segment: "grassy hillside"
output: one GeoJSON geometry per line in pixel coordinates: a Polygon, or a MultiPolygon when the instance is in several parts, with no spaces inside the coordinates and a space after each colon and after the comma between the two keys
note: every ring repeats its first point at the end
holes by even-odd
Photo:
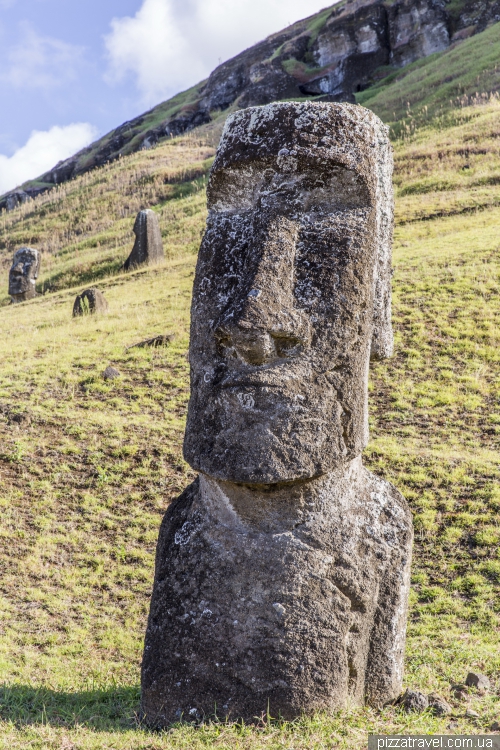
{"type": "Polygon", "coordinates": [[[382,71],[388,74],[374,85],[356,95],[357,102],[375,111],[387,124],[391,125],[395,136],[410,133],[433,117],[442,116],[441,125],[447,126],[460,108],[477,102],[482,103],[500,91],[500,23],[496,23],[482,33],[467,40],[456,43],[445,51],[421,59],[402,69],[382,71]]]}
{"type": "MultiPolygon", "coordinates": [[[[199,729],[184,725],[158,735],[138,726],[139,668],[153,574],[155,544],[162,513],[194,476],[180,455],[188,392],[187,354],[190,294],[197,249],[205,218],[204,182],[218,133],[209,128],[124,158],[114,165],[91,173],[0,218],[0,285],[6,298],[8,268],[14,248],[26,242],[43,249],[40,290],[48,292],[28,304],[1,307],[0,374],[0,570],[0,748],[165,750],[169,748],[365,748],[367,732],[448,732],[449,718],[403,714],[397,708],[353,710],[289,724],[267,721],[256,727],[212,724],[199,729]],[[131,248],[135,211],[151,204],[158,213],[168,256],[162,266],[126,274],[118,270],[131,248]],[[107,316],[73,320],[70,313],[77,290],[95,278],[111,304],[107,316]],[[126,347],[151,335],[176,332],[171,346],[154,350],[126,347]],[[121,379],[104,382],[102,372],[109,363],[121,370],[121,379]]],[[[406,495],[414,513],[416,536],[405,684],[426,691],[436,690],[452,702],[459,733],[483,733],[500,715],[500,473],[498,454],[500,439],[500,268],[498,227],[500,223],[500,105],[495,99],[482,106],[458,107],[451,118],[429,118],[395,139],[397,205],[394,262],[394,319],[397,352],[392,360],[372,366],[370,383],[371,441],[365,459],[368,466],[391,481],[406,495]],[[489,695],[470,694],[468,703],[451,699],[450,684],[462,681],[470,668],[489,674],[494,687],[489,695]],[[479,719],[465,717],[466,707],[478,711],[479,719]]]]}

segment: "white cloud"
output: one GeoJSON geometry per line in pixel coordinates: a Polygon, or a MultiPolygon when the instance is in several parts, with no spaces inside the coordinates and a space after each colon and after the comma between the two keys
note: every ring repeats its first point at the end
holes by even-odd
{"type": "Polygon", "coordinates": [[[48,89],[58,87],[76,78],[76,70],[82,59],[84,48],[50,37],[41,36],[26,23],[21,23],[21,40],[6,50],[6,62],[2,66],[1,79],[16,88],[27,88],[48,89]]]}
{"type": "Polygon", "coordinates": [[[55,166],[57,162],[67,158],[91,142],[97,135],[96,129],[88,123],[76,123],[64,127],[56,126],[47,131],[38,131],[34,130],[26,144],[20,148],[10,157],[0,154],[0,195],[13,189],[27,180],[35,178],[55,166]]]}
{"type": "Polygon", "coordinates": [[[140,92],[147,103],[153,104],[163,97],[174,94],[206,77],[220,61],[226,60],[272,33],[331,4],[324,0],[142,0],[142,6],[134,17],[115,18],[111,23],[112,29],[105,41],[110,63],[107,79],[111,83],[121,80],[128,74],[134,74],[140,92]]]}

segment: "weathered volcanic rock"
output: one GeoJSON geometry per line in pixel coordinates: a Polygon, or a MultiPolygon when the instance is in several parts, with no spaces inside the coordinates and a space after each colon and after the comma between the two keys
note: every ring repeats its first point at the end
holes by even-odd
{"type": "Polygon", "coordinates": [[[94,288],[90,288],[85,290],[76,297],[73,308],[73,317],[89,314],[102,313],[106,313],[108,310],[108,303],[103,294],[99,289],[94,288]]]}
{"type": "Polygon", "coordinates": [[[155,212],[150,209],[139,211],[134,226],[134,231],[136,238],[134,246],[130,255],[124,264],[124,269],[128,270],[144,264],[152,264],[158,262],[164,258],[164,254],[161,233],[157,216],[155,212]]]}
{"type": "Polygon", "coordinates": [[[445,0],[400,0],[388,9],[388,22],[390,41],[390,57],[392,63],[402,67],[416,60],[447,48],[450,43],[450,38],[445,0]]]}
{"type": "Polygon", "coordinates": [[[162,334],[146,339],[131,345],[126,349],[153,347],[151,348],[164,347],[169,346],[175,338],[175,334],[162,334]]]}
{"type": "Polygon", "coordinates": [[[121,374],[119,370],[114,367],[110,365],[104,370],[103,375],[103,379],[106,380],[115,380],[120,378],[121,374]]]}
{"type": "Polygon", "coordinates": [[[488,691],[490,688],[490,681],[488,677],[480,673],[476,673],[470,672],[467,676],[465,681],[465,685],[479,689],[477,690],[488,691]]]}
{"type": "Polygon", "coordinates": [[[419,713],[425,711],[429,705],[429,700],[426,695],[418,691],[407,689],[401,700],[401,703],[404,709],[408,712],[412,712],[419,713]]]}
{"type": "Polygon", "coordinates": [[[392,348],[390,301],[392,214],[392,158],[386,129],[372,113],[353,105],[279,103],[236,113],[228,118],[209,180],[207,229],[200,250],[194,286],[190,350],[191,394],[184,447],[185,459],[202,474],[166,512],[158,542],[155,580],[145,644],[142,675],[142,711],[148,724],[162,727],[181,718],[196,719],[215,713],[249,721],[266,712],[287,718],[353,703],[381,706],[401,692],[412,539],[411,513],[397,489],[363,469],[360,455],[367,442],[367,378],[370,355],[377,340],[378,356],[387,356],[392,348]]]}
{"type": "Polygon", "coordinates": [[[434,714],[438,716],[443,716],[448,715],[452,713],[452,708],[445,699],[441,696],[435,693],[428,694],[428,705],[434,714]]]}
{"type": "Polygon", "coordinates": [[[22,302],[34,298],[36,294],[35,284],[39,274],[40,268],[40,254],[38,250],[32,248],[22,247],[15,253],[9,275],[9,294],[13,302],[22,302]]]}
{"type": "Polygon", "coordinates": [[[218,478],[234,481],[268,483],[318,476],[359,455],[368,443],[367,391],[368,359],[374,348],[377,358],[392,352],[390,309],[392,225],[393,221],[392,154],[386,128],[372,112],[354,105],[309,103],[299,104],[278,103],[235,113],[227,121],[208,183],[209,216],[199,255],[193,294],[190,355],[191,371],[191,395],[184,448],[186,460],[196,469],[218,478]]]}
{"type": "Polygon", "coordinates": [[[217,482],[203,475],[171,506],[164,519],[157,548],[156,573],[142,669],[142,706],[147,724],[164,726],[177,720],[213,715],[239,717],[251,722],[269,709],[271,715],[292,719],[303,711],[332,710],[350,701],[380,706],[397,696],[401,688],[412,531],[411,515],[403,498],[392,486],[365,470],[359,459],[319,480],[282,487],[269,487],[266,491],[217,482]]]}

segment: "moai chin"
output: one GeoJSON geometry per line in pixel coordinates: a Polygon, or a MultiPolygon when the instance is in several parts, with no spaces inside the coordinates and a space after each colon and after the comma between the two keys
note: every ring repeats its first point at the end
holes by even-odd
{"type": "Polygon", "coordinates": [[[191,393],[184,447],[185,458],[201,475],[167,510],[159,535],[155,580],[142,667],[142,710],[147,723],[157,726],[216,714],[250,721],[264,713],[288,719],[349,704],[382,706],[401,691],[412,542],[411,513],[397,489],[364,469],[360,456],[367,443],[367,385],[369,360],[392,354],[390,303],[391,251],[393,217],[392,154],[385,126],[372,112],[351,104],[279,103],[239,111],[228,118],[209,180],[207,225],[199,256],[193,293],[190,356],[191,393]]]}
{"type": "Polygon", "coordinates": [[[123,266],[124,270],[129,270],[144,264],[153,264],[158,262],[164,258],[164,253],[160,228],[157,215],[152,209],[146,209],[139,212],[136,218],[133,229],[136,239],[132,251],[123,266]]]}
{"type": "Polygon", "coordinates": [[[9,294],[13,303],[20,302],[34,298],[36,294],[35,284],[39,274],[40,266],[40,255],[38,250],[26,247],[22,247],[15,253],[9,275],[9,294]]]}

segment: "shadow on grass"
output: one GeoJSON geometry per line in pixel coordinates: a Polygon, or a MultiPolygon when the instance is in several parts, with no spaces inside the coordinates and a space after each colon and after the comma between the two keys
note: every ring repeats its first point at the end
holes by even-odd
{"type": "Polygon", "coordinates": [[[137,729],[140,694],[140,687],[112,687],[104,689],[91,689],[79,692],[60,692],[47,688],[35,688],[24,685],[0,686],[0,720],[11,722],[19,728],[29,725],[46,725],[71,728],[78,726],[84,726],[99,731],[124,731],[137,729]]]}
{"type": "Polygon", "coordinates": [[[91,261],[84,264],[77,264],[65,270],[55,273],[51,276],[45,279],[42,284],[37,285],[37,290],[39,293],[59,291],[65,289],[86,284],[90,285],[110,276],[115,276],[121,271],[126,255],[122,258],[112,257],[104,258],[101,262],[91,261]]]}

